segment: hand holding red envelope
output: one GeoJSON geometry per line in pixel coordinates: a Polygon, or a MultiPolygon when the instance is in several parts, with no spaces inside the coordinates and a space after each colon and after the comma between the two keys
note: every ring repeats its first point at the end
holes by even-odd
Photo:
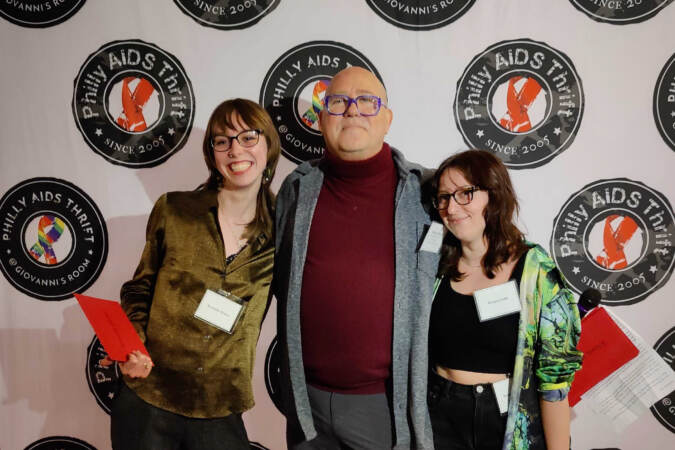
{"type": "Polygon", "coordinates": [[[118,302],[91,297],[79,294],[74,294],[83,311],[111,360],[121,362],[127,361],[128,356],[136,350],[149,357],[149,353],[126,315],[118,302]]]}

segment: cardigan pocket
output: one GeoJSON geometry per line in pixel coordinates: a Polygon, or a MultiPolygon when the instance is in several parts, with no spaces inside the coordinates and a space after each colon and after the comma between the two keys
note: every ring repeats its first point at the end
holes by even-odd
{"type": "Polygon", "coordinates": [[[439,260],[440,256],[436,253],[424,251],[417,251],[417,269],[423,272],[431,278],[435,278],[438,270],[439,260]]]}

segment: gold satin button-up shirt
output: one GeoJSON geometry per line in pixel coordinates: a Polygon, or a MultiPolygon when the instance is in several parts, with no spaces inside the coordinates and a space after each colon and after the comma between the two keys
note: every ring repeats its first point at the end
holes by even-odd
{"type": "Polygon", "coordinates": [[[121,291],[121,305],[145,344],[155,365],[146,379],[125,378],[125,382],[138,396],[151,405],[185,416],[197,418],[215,418],[245,411],[253,407],[254,402],[251,382],[257,342],[263,317],[269,301],[269,290],[272,274],[274,252],[271,229],[250,241],[231,263],[226,264],[224,247],[217,219],[217,194],[213,189],[188,192],[171,192],[160,197],[152,210],[147,226],[146,241],[140,262],[132,279],[123,285],[121,291]],[[198,305],[207,289],[228,291],[247,302],[244,312],[231,335],[194,317],[198,305]]]}

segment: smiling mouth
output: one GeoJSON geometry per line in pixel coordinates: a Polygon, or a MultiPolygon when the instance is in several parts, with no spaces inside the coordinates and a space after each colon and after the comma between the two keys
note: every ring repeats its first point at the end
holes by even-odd
{"type": "Polygon", "coordinates": [[[238,162],[235,162],[228,165],[229,169],[234,173],[240,173],[245,171],[252,166],[252,162],[250,161],[242,161],[238,162]]]}
{"type": "Polygon", "coordinates": [[[469,218],[467,217],[463,217],[459,218],[450,218],[448,221],[452,224],[457,224],[462,222],[469,218]]]}

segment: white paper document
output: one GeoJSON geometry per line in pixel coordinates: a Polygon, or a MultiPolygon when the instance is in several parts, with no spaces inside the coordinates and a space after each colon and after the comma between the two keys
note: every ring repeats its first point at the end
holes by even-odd
{"type": "Polygon", "coordinates": [[[637,356],[622,366],[583,395],[582,399],[587,401],[594,412],[609,419],[616,430],[622,431],[655,403],[675,390],[675,373],[653,348],[647,345],[641,337],[613,314],[608,312],[612,318],[640,352],[637,356]]]}
{"type": "Polygon", "coordinates": [[[509,393],[511,385],[510,382],[510,377],[502,380],[492,383],[492,385],[499,409],[500,415],[506,414],[508,410],[508,403],[509,393]]]}
{"type": "Polygon", "coordinates": [[[420,248],[420,251],[425,251],[433,253],[439,253],[441,248],[444,236],[444,229],[443,225],[438,222],[433,221],[428,229],[425,237],[420,248]]]}

